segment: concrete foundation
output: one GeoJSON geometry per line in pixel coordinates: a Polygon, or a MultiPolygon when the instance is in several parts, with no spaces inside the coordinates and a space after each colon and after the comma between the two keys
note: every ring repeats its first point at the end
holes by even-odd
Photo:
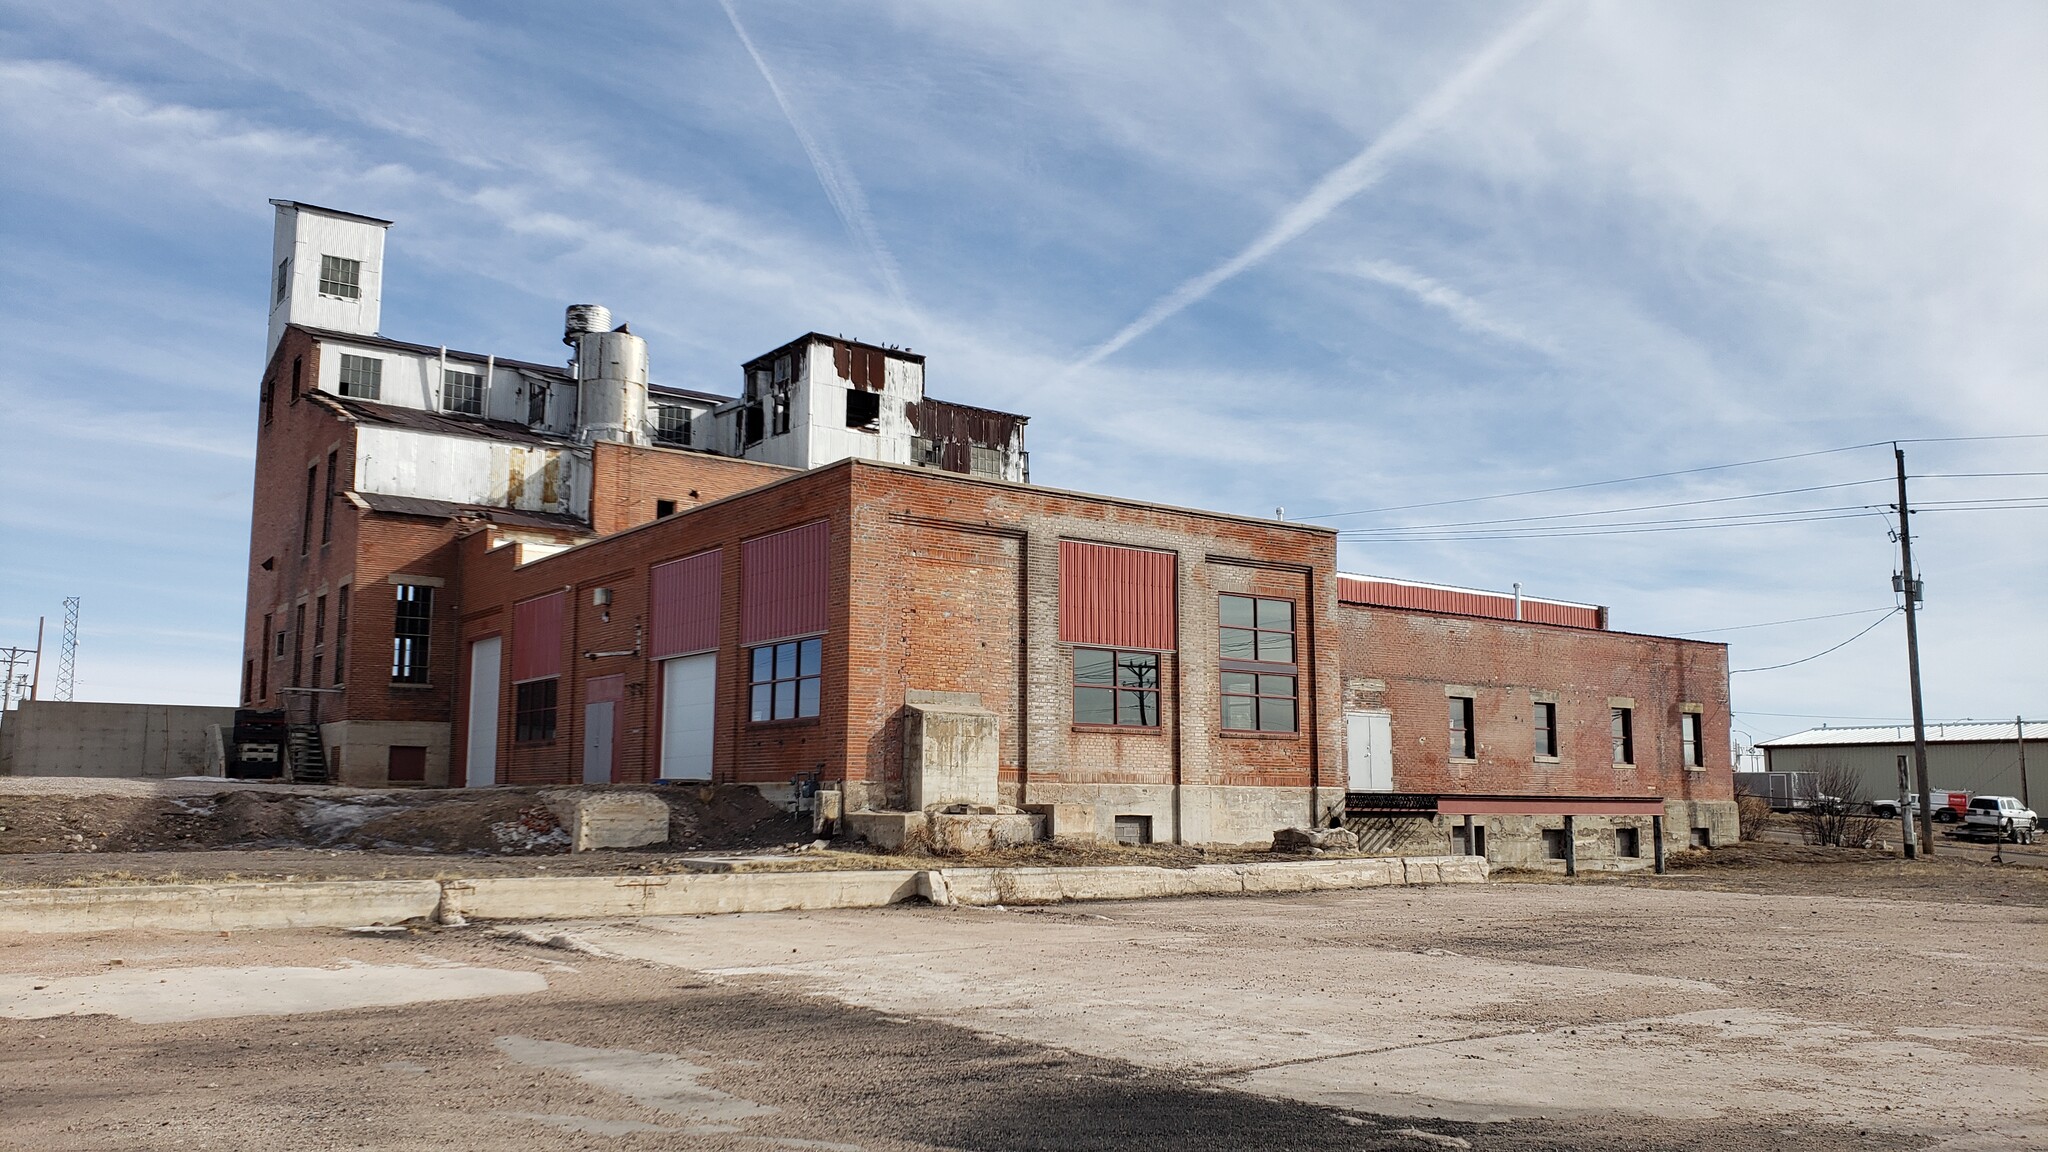
{"type": "Polygon", "coordinates": [[[548,796],[545,803],[571,837],[571,850],[577,852],[608,848],[628,848],[668,843],[670,828],[670,808],[660,797],[643,793],[586,794],[548,796]]]}
{"type": "Polygon", "coordinates": [[[864,810],[848,813],[845,818],[845,827],[847,834],[884,850],[896,850],[926,835],[928,826],[926,814],[921,811],[916,812],[864,810]]]}
{"type": "MultiPolygon", "coordinates": [[[[1654,843],[1651,817],[1580,815],[1573,819],[1573,843],[1577,867],[1582,871],[1632,871],[1654,867],[1654,843]],[[1626,854],[1626,831],[1633,831],[1635,854],[1626,854]]],[[[1563,816],[1493,816],[1473,817],[1490,866],[1564,872],[1560,836],[1565,826],[1563,816]]],[[[1345,821],[1365,851],[1438,854],[1464,852],[1464,816],[1372,817],[1345,821]]],[[[1693,847],[1696,829],[1707,847],[1730,845],[1738,839],[1735,805],[1729,801],[1668,801],[1664,823],[1666,853],[1693,847]]]]}
{"type": "Polygon", "coordinates": [[[0,719],[0,775],[164,778],[207,774],[211,757],[210,726],[233,727],[234,708],[65,701],[26,701],[0,719]]]}
{"type": "Polygon", "coordinates": [[[988,807],[998,804],[999,716],[980,706],[980,698],[972,694],[913,692],[903,714],[905,776],[909,810],[960,804],[988,807]]]}
{"type": "Polygon", "coordinates": [[[450,723],[352,720],[321,724],[322,741],[327,751],[330,782],[357,787],[386,787],[393,783],[389,776],[390,750],[394,747],[422,747],[426,749],[424,782],[399,782],[428,787],[450,787],[450,723]]]}
{"type": "MultiPolygon", "coordinates": [[[[1343,791],[1325,789],[1314,795],[1309,788],[1190,785],[1099,785],[1032,781],[1023,795],[1023,804],[1036,811],[1047,805],[1067,806],[1075,820],[1091,808],[1095,837],[1106,840],[1115,839],[1117,816],[1149,816],[1153,842],[1224,846],[1269,845],[1275,830],[1288,827],[1321,827],[1342,813],[1343,791]]],[[[1080,827],[1055,821],[1057,836],[1081,835],[1080,827]]],[[[1010,795],[1005,802],[1017,803],[1019,797],[1010,795]]]]}

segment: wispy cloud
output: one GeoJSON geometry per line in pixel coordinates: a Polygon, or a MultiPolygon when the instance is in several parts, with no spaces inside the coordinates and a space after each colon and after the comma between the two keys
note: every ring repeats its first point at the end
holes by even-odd
{"type": "Polygon", "coordinates": [[[1489,336],[1549,353],[1555,351],[1554,344],[1497,315],[1478,300],[1454,287],[1411,268],[1386,260],[1368,260],[1354,266],[1349,270],[1360,278],[1400,290],[1421,302],[1446,314],[1460,327],[1470,332],[1489,336]]]}
{"type": "Polygon", "coordinates": [[[892,298],[908,317],[916,316],[905,291],[896,261],[880,234],[861,186],[829,137],[807,124],[805,118],[799,115],[784,89],[743,24],[731,0],[719,0],[732,27],[754,63],[808,157],[825,194],[855,245],[863,252],[892,298]]]}
{"type": "Polygon", "coordinates": [[[1230,259],[1176,287],[1122,329],[1084,356],[1076,366],[1092,365],[1110,356],[1321,222],[1342,205],[1380,181],[1393,158],[1425,137],[1491,75],[1532,41],[1561,6],[1564,0],[1545,0],[1508,27],[1356,155],[1318,181],[1306,195],[1283,211],[1260,235],[1230,259]]]}

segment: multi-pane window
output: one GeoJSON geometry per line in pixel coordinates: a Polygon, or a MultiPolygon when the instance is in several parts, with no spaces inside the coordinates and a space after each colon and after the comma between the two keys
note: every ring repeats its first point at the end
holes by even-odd
{"type": "MultiPolygon", "coordinates": [[[[313,643],[316,648],[323,646],[325,640],[326,626],[326,612],[327,596],[317,596],[315,602],[313,643]]],[[[319,678],[315,676],[316,684],[319,678]]]]}
{"type": "Polygon", "coordinates": [[[360,261],[323,254],[321,261],[321,271],[318,292],[323,295],[356,300],[360,297],[360,261]]]}
{"type": "Polygon", "coordinates": [[[277,264],[274,303],[282,302],[289,293],[290,277],[290,258],[288,257],[277,264]]]}
{"type": "Polygon", "coordinates": [[[1297,732],[1298,687],[1293,601],[1223,594],[1219,603],[1222,727],[1229,731],[1297,732]]]}
{"type": "Polygon", "coordinates": [[[306,476],[302,521],[301,555],[305,555],[309,551],[312,531],[313,510],[318,489],[318,463],[309,466],[306,476]]]}
{"type": "Polygon", "coordinates": [[[484,411],[484,380],[481,374],[444,369],[443,398],[444,406],[448,412],[482,417],[484,411]]]}
{"type": "Polygon", "coordinates": [[[658,404],[653,406],[655,421],[654,436],[658,443],[688,446],[691,442],[691,413],[688,407],[677,404],[658,404]]]}
{"type": "Polygon", "coordinates": [[[373,400],[379,399],[381,388],[381,359],[341,353],[338,377],[340,394],[344,396],[373,400]]]}
{"type": "Polygon", "coordinates": [[[1704,767],[1703,744],[1701,737],[1701,714],[1696,712],[1685,712],[1680,715],[1683,762],[1688,768],[1704,767]]]}
{"type": "Polygon", "coordinates": [[[519,742],[552,741],[556,736],[557,713],[558,677],[521,682],[515,686],[515,740],[519,742]]]}
{"type": "Polygon", "coordinates": [[[305,682],[302,678],[304,656],[306,648],[305,640],[306,606],[302,601],[295,608],[294,625],[291,640],[291,654],[292,658],[290,686],[295,687],[304,686],[305,682]]]}
{"type": "Polygon", "coordinates": [[[424,585],[400,584],[395,586],[396,606],[394,622],[392,682],[422,684],[428,683],[433,587],[424,585]]]}
{"type": "Polygon", "coordinates": [[[548,388],[543,384],[537,381],[529,383],[527,422],[529,426],[537,427],[545,424],[547,415],[548,388]]]}
{"type": "Polygon", "coordinates": [[[751,657],[751,720],[757,722],[818,716],[820,703],[822,640],[817,638],[761,646],[753,649],[751,657]]]}
{"type": "Polygon", "coordinates": [[[334,513],[334,498],[338,485],[338,452],[330,451],[327,457],[327,489],[325,495],[322,517],[322,529],[321,538],[323,545],[332,542],[334,513]]]}
{"type": "Polygon", "coordinates": [[[1449,696],[1448,701],[1449,726],[1447,747],[1452,758],[1469,760],[1476,759],[1475,701],[1469,696],[1449,696]]]}
{"type": "Polygon", "coordinates": [[[1632,707],[1612,707],[1610,730],[1614,764],[1630,765],[1634,763],[1632,707]]]}
{"type": "Polygon", "coordinates": [[[1156,727],[1160,724],[1159,657],[1157,653],[1080,648],[1074,649],[1074,719],[1075,723],[1136,727],[1156,727]]]}
{"type": "Polygon", "coordinates": [[[1539,757],[1556,757],[1558,753],[1556,716],[1558,707],[1554,702],[1534,702],[1534,754],[1539,757]]]}

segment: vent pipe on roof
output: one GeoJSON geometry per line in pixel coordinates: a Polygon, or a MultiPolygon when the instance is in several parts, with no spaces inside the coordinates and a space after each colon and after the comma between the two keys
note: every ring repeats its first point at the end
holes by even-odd
{"type": "Polygon", "coordinates": [[[577,435],[584,443],[601,440],[645,446],[648,442],[648,356],[645,342],[622,324],[609,332],[610,310],[598,305],[577,305],[567,308],[564,337],[575,347],[574,376],[577,383],[577,435]]]}
{"type": "Polygon", "coordinates": [[[1523,618],[1523,611],[1521,590],[1522,586],[1520,582],[1513,582],[1514,604],[1514,619],[1520,622],[1523,618]]]}
{"type": "Polygon", "coordinates": [[[569,305],[566,310],[563,342],[573,348],[577,346],[579,336],[588,332],[603,332],[611,329],[611,314],[606,306],[594,304],[569,305]]]}

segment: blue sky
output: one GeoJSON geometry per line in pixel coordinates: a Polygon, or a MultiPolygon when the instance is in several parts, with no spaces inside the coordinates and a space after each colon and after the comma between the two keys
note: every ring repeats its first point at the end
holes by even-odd
{"type": "MultiPolygon", "coordinates": [[[[563,304],[598,300],[648,338],[658,381],[730,393],[740,361],[813,328],[923,351],[935,395],[1028,413],[1036,481],[1376,532],[1344,541],[1346,569],[1605,603],[1625,630],[1691,633],[1814,616],[1833,618],[1720,632],[1738,669],[1795,661],[1848,638],[1893,602],[1884,483],[1582,519],[1585,525],[1780,509],[1846,508],[1843,519],[1608,536],[1386,529],[1663,505],[1887,478],[1889,448],[1823,451],[1882,440],[2048,433],[2048,9],[2038,4],[1232,3],[770,3],[542,6],[9,3],[0,12],[0,592],[0,644],[32,642],[36,616],[83,595],[80,698],[229,703],[235,689],[272,196],[391,218],[383,330],[393,337],[552,361],[563,304]],[[1509,499],[1332,516],[1814,452],[1795,460],[1509,499]]],[[[1930,512],[1919,525],[1928,711],[1940,717],[2048,715],[2042,606],[2048,508],[1930,512]]],[[[1895,617],[1833,656],[1734,679],[1738,730],[1755,737],[1906,711],[1902,624],[1895,617]]],[[[1953,476],[2048,471],[2048,438],[1911,443],[1916,501],[2048,496],[2048,476],[1953,476]]]]}

